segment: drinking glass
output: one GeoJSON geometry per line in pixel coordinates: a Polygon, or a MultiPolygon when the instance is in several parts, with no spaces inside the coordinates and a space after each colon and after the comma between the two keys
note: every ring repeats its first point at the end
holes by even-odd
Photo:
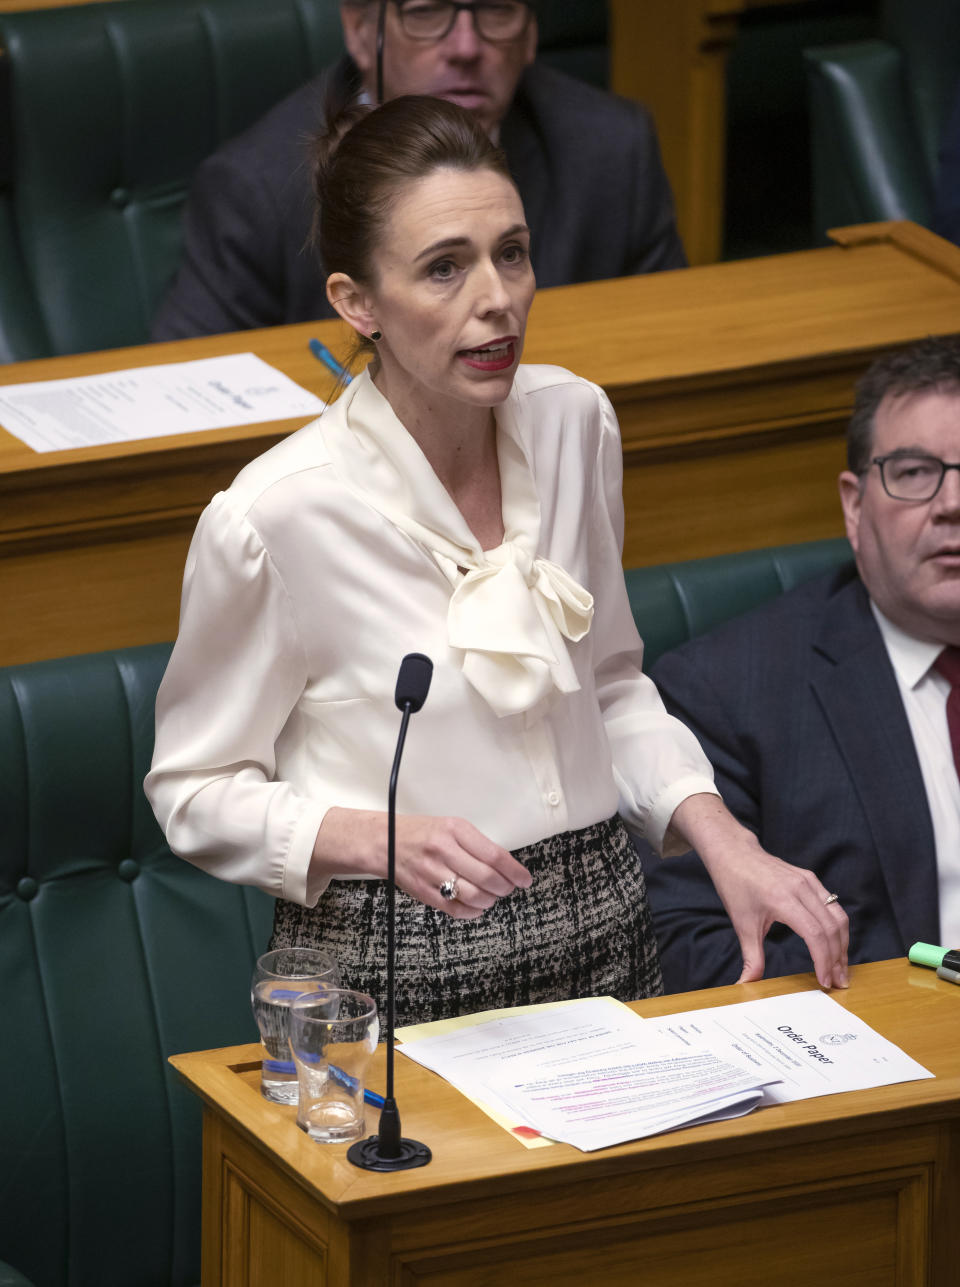
{"type": "Polygon", "coordinates": [[[356,991],[328,989],[325,993],[301,996],[290,1005],[288,1027],[290,1048],[296,1064],[299,1086],[297,1125],[313,1139],[325,1143],[343,1143],[355,1141],[364,1134],[364,1094],[367,1072],[379,1038],[379,1023],[376,1004],[370,996],[356,991]]]}
{"type": "Polygon", "coordinates": [[[340,976],[335,960],[329,953],[316,949],[289,947],[267,952],[258,959],[251,984],[251,1001],[264,1052],[261,1065],[261,1093],[267,1100],[291,1105],[297,1102],[298,1085],[295,1065],[291,1059],[288,1044],[287,1017],[292,1001],[304,994],[319,994],[330,988],[339,988],[340,976]]]}

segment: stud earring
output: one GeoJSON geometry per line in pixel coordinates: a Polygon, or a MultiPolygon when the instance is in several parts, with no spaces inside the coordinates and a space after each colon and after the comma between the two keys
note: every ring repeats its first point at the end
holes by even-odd
{"type": "Polygon", "coordinates": [[[379,329],[372,331],[369,337],[372,341],[377,342],[382,338],[382,333],[379,329]]]}

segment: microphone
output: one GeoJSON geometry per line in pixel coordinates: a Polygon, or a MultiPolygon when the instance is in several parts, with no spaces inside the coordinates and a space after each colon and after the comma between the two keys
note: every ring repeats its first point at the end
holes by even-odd
{"type": "Polygon", "coordinates": [[[387,1009],[386,1092],[380,1118],[379,1132],[353,1144],[347,1151],[347,1159],[358,1168],[382,1172],[417,1168],[425,1165],[433,1158],[430,1149],[423,1143],[402,1137],[400,1118],[394,1095],[395,929],[395,853],[396,789],[400,762],[410,715],[419,711],[425,702],[431,682],[433,667],[431,660],[423,654],[413,653],[405,656],[401,663],[395,691],[395,703],[403,714],[388,788],[387,955],[387,1009]]]}
{"type": "MultiPolygon", "coordinates": [[[[395,691],[395,703],[402,712],[408,705],[412,714],[420,711],[427,697],[431,681],[433,668],[431,660],[423,654],[412,653],[405,656],[401,663],[395,691]]],[[[401,732],[401,739],[404,735],[405,725],[401,732]]]]}

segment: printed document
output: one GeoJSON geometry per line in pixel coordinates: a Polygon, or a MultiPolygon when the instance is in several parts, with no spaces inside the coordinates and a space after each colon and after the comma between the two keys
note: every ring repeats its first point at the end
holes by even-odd
{"type": "Polygon", "coordinates": [[[122,370],[91,376],[0,386],[0,425],[37,452],[69,449],[318,415],[325,403],[251,352],[225,356],[122,370]]]}
{"type": "Polygon", "coordinates": [[[823,992],[809,991],[647,1019],[608,997],[481,1014],[400,1031],[402,1053],[441,1074],[522,1141],[561,1140],[587,1151],[672,1129],[747,1113],[754,1107],[932,1077],[930,1072],[823,992]]]}
{"type": "Polygon", "coordinates": [[[671,1041],[675,1051],[699,1049],[704,1043],[722,1055],[754,1069],[758,1076],[774,1075],[778,1081],[764,1090],[763,1104],[778,1103],[932,1077],[934,1075],[822,991],[812,990],[729,1005],[648,1019],[648,1025],[671,1041]]]}
{"type": "Polygon", "coordinates": [[[748,1112],[760,1101],[764,1080],[739,1063],[717,1058],[710,1050],[676,1051],[672,1042],[648,1031],[648,1021],[609,997],[528,1008],[440,1024],[441,1033],[416,1037],[435,1025],[400,1032],[402,1053],[439,1073],[523,1140],[525,1132],[571,1143],[584,1150],[599,1148],[685,1124],[748,1112]]]}

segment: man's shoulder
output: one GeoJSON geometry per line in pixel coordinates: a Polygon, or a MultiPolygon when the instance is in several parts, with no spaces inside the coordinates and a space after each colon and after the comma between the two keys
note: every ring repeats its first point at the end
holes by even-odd
{"type": "MultiPolygon", "coordinates": [[[[623,98],[580,79],[554,69],[536,60],[522,75],[515,100],[515,109],[532,113],[544,128],[558,130],[572,125],[578,133],[598,128],[615,130],[618,134],[624,130],[652,132],[652,117],[641,103],[623,98]]],[[[594,142],[602,143],[602,134],[594,142]]]]}
{"type": "Polygon", "coordinates": [[[257,180],[273,182],[276,177],[287,178],[305,161],[310,138],[324,127],[327,103],[341,77],[339,66],[324,71],[298,87],[278,102],[246,129],[226,141],[203,164],[205,168],[241,169],[257,180]]]}

